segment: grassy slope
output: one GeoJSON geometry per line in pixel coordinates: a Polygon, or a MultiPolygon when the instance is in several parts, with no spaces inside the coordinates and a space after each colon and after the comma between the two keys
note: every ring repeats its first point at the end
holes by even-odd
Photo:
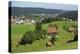
{"type": "MultiPolygon", "coordinates": [[[[16,45],[24,33],[30,30],[31,31],[33,31],[35,26],[31,25],[26,25],[20,24],[16,25],[12,25],[12,32],[11,30],[12,36],[11,35],[12,39],[11,37],[12,40],[12,52],[25,52],[38,51],[45,51],[49,50],[47,51],[52,50],[59,50],[72,49],[76,49],[77,47],[77,42],[73,42],[69,44],[66,43],[67,40],[69,40],[73,39],[73,35],[70,33],[62,29],[63,25],[67,25],[74,24],[74,22],[72,22],[68,23],[64,21],[61,21],[57,22],[52,22],[54,25],[54,23],[58,25],[59,27],[59,31],[58,36],[59,36],[56,42],[55,41],[56,45],[51,47],[46,47],[45,45],[46,39],[44,40],[40,40],[36,41],[31,45],[27,45],[23,46],[21,45],[18,47],[16,47],[16,45]]],[[[44,24],[43,27],[43,29],[47,29],[47,28],[49,24],[48,22],[48,24],[44,24]]]]}

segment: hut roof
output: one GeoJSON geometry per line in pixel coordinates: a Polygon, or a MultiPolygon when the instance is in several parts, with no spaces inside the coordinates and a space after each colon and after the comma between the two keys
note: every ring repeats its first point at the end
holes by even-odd
{"type": "Polygon", "coordinates": [[[54,25],[50,24],[47,31],[49,32],[47,33],[53,33],[58,31],[58,29],[57,25],[54,25]]]}

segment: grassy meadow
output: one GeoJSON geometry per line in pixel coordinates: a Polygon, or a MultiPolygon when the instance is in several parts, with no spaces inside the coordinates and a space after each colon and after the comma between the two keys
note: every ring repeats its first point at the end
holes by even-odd
{"type": "MultiPolygon", "coordinates": [[[[50,47],[46,47],[46,38],[45,40],[41,39],[41,40],[34,41],[32,45],[28,44],[24,45],[20,45],[19,47],[16,47],[17,44],[21,38],[25,33],[25,32],[30,31],[34,31],[35,29],[35,25],[31,25],[19,24],[11,24],[11,38],[12,50],[11,48],[12,52],[29,52],[42,51],[48,51],[61,50],[73,49],[77,49],[79,47],[77,45],[79,44],[77,42],[67,43],[65,43],[69,40],[73,39],[73,37],[72,33],[68,32],[64,30],[63,31],[63,26],[66,25],[68,25],[77,24],[77,23],[65,21],[57,21],[55,22],[51,22],[51,23],[56,24],[58,25],[59,29],[57,41],[54,43],[56,44],[50,47]]],[[[47,24],[43,24],[42,27],[42,29],[46,29],[47,31],[47,28],[50,23],[48,23],[47,24]]]]}

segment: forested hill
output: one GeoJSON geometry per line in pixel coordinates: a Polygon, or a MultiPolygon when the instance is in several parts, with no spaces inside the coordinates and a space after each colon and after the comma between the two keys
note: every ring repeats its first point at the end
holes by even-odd
{"type": "Polygon", "coordinates": [[[10,7],[8,8],[12,10],[11,11],[12,15],[16,15],[25,14],[37,14],[41,13],[50,14],[57,14],[55,13],[59,14],[65,11],[62,10],[52,9],[38,8],[26,7],[10,7]]]}
{"type": "Polygon", "coordinates": [[[77,20],[78,16],[78,11],[77,10],[75,11],[66,11],[58,16],[56,17],[64,18],[62,17],[69,18],[70,18],[74,20],[77,20]]]}
{"type": "Polygon", "coordinates": [[[45,13],[46,14],[60,14],[56,17],[62,18],[65,17],[66,18],[70,18],[74,20],[77,20],[78,16],[78,11],[76,10],[72,11],[68,11],[55,9],[51,9],[39,8],[27,7],[9,7],[9,11],[11,8],[11,15],[20,15],[33,14],[45,13]]]}

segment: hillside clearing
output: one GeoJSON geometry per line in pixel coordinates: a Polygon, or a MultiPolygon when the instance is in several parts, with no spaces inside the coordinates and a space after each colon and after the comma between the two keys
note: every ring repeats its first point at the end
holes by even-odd
{"type": "MultiPolygon", "coordinates": [[[[11,42],[12,46],[12,50],[11,48],[12,52],[27,52],[40,51],[46,51],[59,50],[63,50],[72,49],[76,49],[79,47],[77,45],[79,44],[77,42],[73,42],[68,44],[68,43],[65,42],[72,39],[73,39],[73,35],[70,33],[64,30],[63,31],[63,26],[66,25],[72,25],[76,23],[72,22],[62,21],[57,21],[55,22],[51,22],[51,23],[56,24],[58,25],[59,29],[59,31],[58,36],[59,36],[56,42],[55,41],[56,44],[51,47],[47,47],[45,46],[46,42],[46,38],[44,41],[43,39],[35,41],[35,43],[34,41],[32,45],[27,44],[29,45],[21,45],[18,47],[16,47],[16,45],[21,38],[25,32],[30,31],[34,31],[35,29],[34,30],[35,26],[34,25],[30,25],[18,24],[12,24],[11,27],[11,40],[12,44],[11,42]]],[[[47,24],[43,24],[43,29],[47,29],[47,28],[50,23],[48,23],[47,24]]]]}

